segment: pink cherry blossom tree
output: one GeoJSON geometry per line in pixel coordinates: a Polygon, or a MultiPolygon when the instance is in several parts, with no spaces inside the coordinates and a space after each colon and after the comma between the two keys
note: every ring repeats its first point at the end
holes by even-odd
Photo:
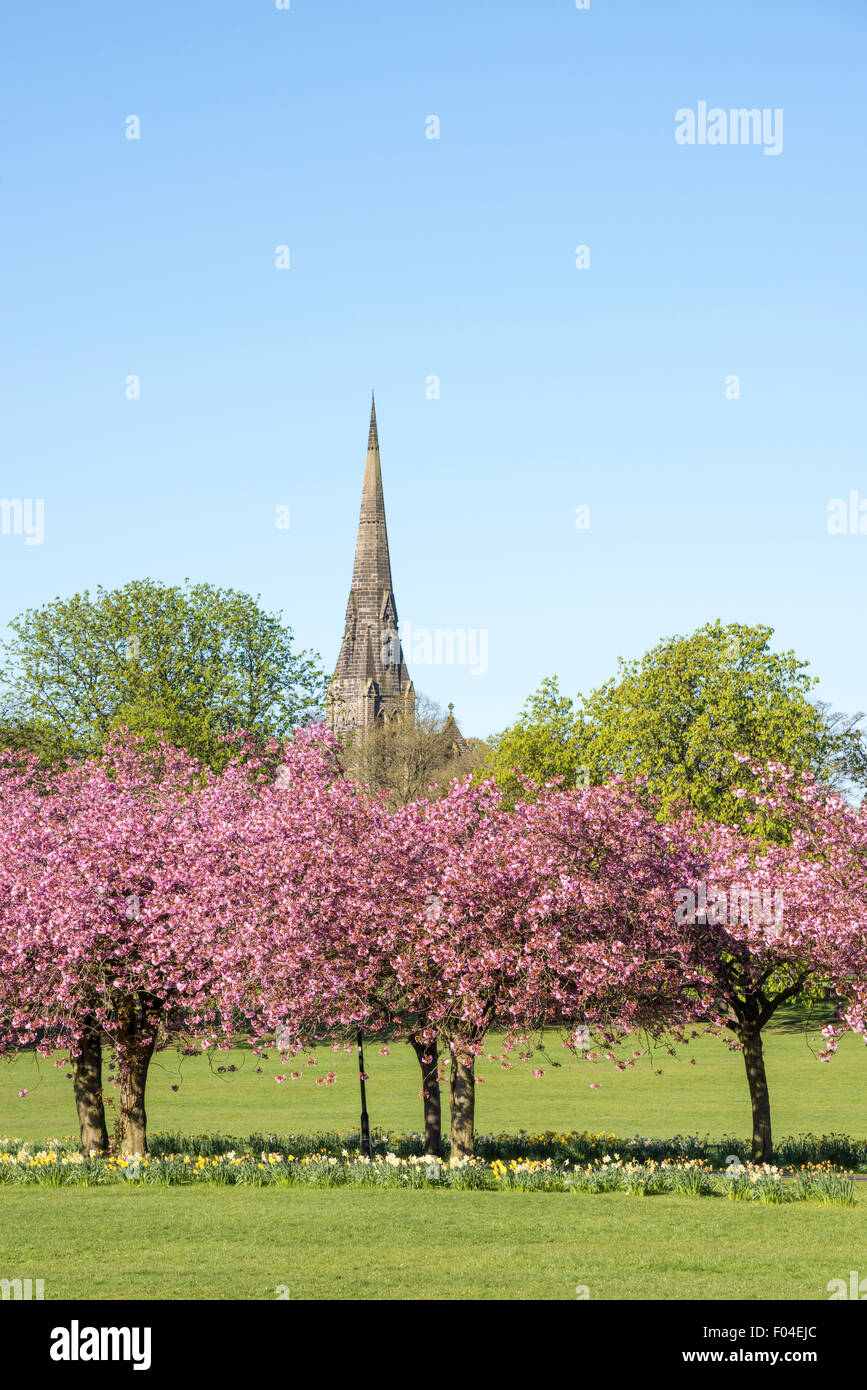
{"type": "Polygon", "coordinates": [[[411,808],[396,819],[405,836],[426,841],[427,878],[394,935],[388,953],[411,1009],[425,1022],[424,1037],[442,1037],[450,1053],[451,1151],[459,1155],[473,1152],[474,1062],[491,1027],[505,1028],[511,1042],[517,1035],[551,1025],[616,1038],[641,1027],[660,1033],[676,1027],[696,979],[683,946],[670,933],[672,889],[684,873],[682,847],[655,819],[634,789],[619,781],[605,787],[572,792],[547,787],[512,811],[504,810],[496,786],[457,782],[441,800],[411,808]]]}
{"type": "MultiPolygon", "coordinates": [[[[260,804],[263,830],[248,841],[243,876],[259,886],[258,912],[240,936],[245,969],[235,974],[242,987],[231,999],[263,1033],[279,1026],[298,1043],[362,1026],[409,1034],[431,1076],[440,1044],[450,1060],[451,1144],[454,1155],[472,1153],[475,1085],[474,1063],[489,1029],[501,1026],[513,1034],[553,1023],[622,1033],[639,1026],[673,1028],[691,983],[684,946],[670,931],[674,885],[682,881],[681,848],[624,783],[575,793],[545,788],[536,799],[507,812],[495,783],[454,782],[445,796],[388,814],[383,805],[341,779],[320,784],[312,817],[304,779],[291,775],[260,804]]],[[[428,1138],[438,1144],[435,1123],[427,1104],[428,1138]]]]}
{"type": "Polygon", "coordinates": [[[100,757],[44,771],[7,753],[0,766],[0,1048],[7,1050],[35,1044],[40,1052],[70,1049],[83,1148],[105,1151],[107,1138],[102,1096],[100,1043],[105,1039],[117,1050],[121,1152],[132,1154],[146,1151],[145,1085],[151,1056],[173,1029],[208,1036],[223,1027],[217,1004],[221,991],[219,953],[233,924],[232,850],[256,800],[256,761],[237,757],[219,777],[190,756],[164,743],[152,749],[122,732],[110,740],[100,757]]]}
{"type": "Polygon", "coordinates": [[[706,979],[696,1011],[731,1032],[743,1053],[752,1109],[752,1157],[757,1161],[770,1161],[772,1153],[771,1110],[763,1047],[763,1031],[782,1005],[828,993],[836,1001],[837,1021],[823,1030],[827,1038],[821,1060],[829,1060],[846,1027],[865,1033],[865,993],[867,982],[867,808],[855,809],[836,795],[818,786],[810,774],[797,775],[779,763],[751,767],[756,782],[753,794],[741,793],[754,806],[744,830],[682,818],[674,829],[686,850],[693,853],[692,881],[676,890],[675,931],[686,945],[697,975],[706,979]],[[760,823],[774,830],[774,838],[752,837],[751,830],[760,823]]]}
{"type": "Polygon", "coordinates": [[[279,1033],[289,1050],[366,1029],[410,1040],[421,1062],[428,1148],[439,1149],[439,1061],[449,1060],[452,1154],[473,1153],[476,1059],[491,1028],[505,1029],[510,1050],[519,1036],[546,1026],[614,1040],[640,1029],[671,1037],[701,1018],[728,1027],[744,1051],[753,1109],[755,1158],[770,1157],[771,1127],[761,1034],[776,1009],[810,989],[830,989],[839,1001],[838,1020],[826,1031],[830,1056],[844,1027],[865,1031],[867,842],[866,814],[777,765],[756,770],[755,814],[781,830],[775,841],[684,817],[662,825],[642,789],[623,782],[569,792],[551,784],[508,811],[494,782],[454,781],[446,795],[389,813],[384,802],[340,774],[332,735],[312,728],[257,755],[241,741],[220,776],[165,743],[150,749],[123,732],[109,741],[99,758],[47,770],[11,753],[0,759],[0,1048],[70,1049],[83,1147],[105,1150],[108,1140],[102,1106],[101,1042],[117,1052],[122,1152],[146,1151],[146,1078],[153,1051],[173,1036],[224,1047],[242,1024],[259,1041],[279,1033]]]}

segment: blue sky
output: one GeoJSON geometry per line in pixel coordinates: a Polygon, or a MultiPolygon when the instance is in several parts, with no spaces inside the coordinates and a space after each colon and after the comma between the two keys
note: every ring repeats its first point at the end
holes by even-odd
{"type": "Polygon", "coordinates": [[[404,628],[487,632],[487,670],[409,663],[417,687],[455,708],[465,731],[483,735],[507,724],[544,675],[558,673],[565,691],[588,690],[665,636],[717,619],[766,623],[815,668],[822,696],[846,711],[867,708],[864,629],[867,535],[829,535],[828,501],[867,491],[864,451],[865,337],[865,71],[867,11],[861,0],[738,0],[716,7],[685,0],[594,0],[580,12],[571,0],[441,0],[435,5],[349,0],[220,0],[72,6],[49,0],[7,14],[0,63],[3,211],[0,227],[0,497],[44,500],[44,541],[0,534],[0,622],[58,595],[147,575],[173,583],[188,576],[259,593],[331,667],[336,659],[352,566],[371,388],[375,385],[397,604],[404,628]],[[783,147],[677,144],[675,112],[707,106],[783,109],[783,147]],[[140,117],[140,139],[125,138],[127,116],[140,117]],[[139,376],[140,400],[125,398],[128,376],[139,376]],[[576,269],[576,246],[589,246],[589,269],[576,269]],[[290,507],[290,529],[275,526],[276,507],[290,507]],[[279,245],[290,247],[290,269],[274,265],[279,245]],[[590,529],[575,528],[580,505],[590,506],[590,529]],[[426,139],[427,117],[437,116],[440,139],[426,139]]]}

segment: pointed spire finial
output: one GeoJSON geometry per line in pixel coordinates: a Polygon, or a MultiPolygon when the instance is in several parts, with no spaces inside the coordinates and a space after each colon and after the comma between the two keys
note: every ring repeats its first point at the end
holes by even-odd
{"type": "Polygon", "coordinates": [[[372,389],[372,395],[368,450],[378,450],[379,447],[374,394],[372,389]]]}

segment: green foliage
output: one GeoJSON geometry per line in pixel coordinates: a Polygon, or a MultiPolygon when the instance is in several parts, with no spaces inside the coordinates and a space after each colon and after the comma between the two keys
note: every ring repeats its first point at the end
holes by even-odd
{"type": "Polygon", "coordinates": [[[494,739],[493,772],[511,795],[521,794],[514,768],[539,781],[561,774],[566,786],[603,783],[615,774],[646,779],[649,789],[660,797],[664,815],[683,800],[705,817],[728,823],[741,823],[745,811],[734,790],[750,786],[750,774],[733,756],[740,751],[758,760],[777,759],[803,770],[840,789],[867,786],[867,753],[855,721],[828,714],[827,707],[810,701],[809,694],[816,681],[793,652],[771,651],[772,628],[716,622],[688,636],[666,639],[637,662],[620,662],[617,676],[586,697],[573,701],[560,694],[557,678],[549,678],[528,701],[517,723],[494,739]]]}
{"type": "Polygon", "coordinates": [[[100,748],[109,730],[124,725],[149,740],[161,733],[218,769],[228,756],[220,737],[242,727],[257,737],[288,736],[296,725],[321,717],[327,682],[314,655],[294,650],[292,632],[278,617],[264,612],[254,598],[234,590],[186,581],[184,586],[167,586],[151,580],[136,580],[115,591],[85,592],[26,611],[10,624],[14,636],[4,644],[4,708],[0,723],[0,739],[4,744],[28,748],[45,758],[86,755],[100,748]]]}
{"type": "Polygon", "coordinates": [[[496,779],[511,798],[522,795],[520,773],[541,784],[555,778],[562,778],[564,787],[572,788],[586,781],[588,770],[583,760],[583,732],[580,717],[571,698],[561,694],[557,676],[544,679],[538,690],[529,697],[516,723],[489,741],[490,763],[496,779]]]}

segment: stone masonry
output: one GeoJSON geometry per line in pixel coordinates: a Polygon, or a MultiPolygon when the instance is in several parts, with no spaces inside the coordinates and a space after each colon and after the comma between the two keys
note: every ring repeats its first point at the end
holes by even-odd
{"type": "Polygon", "coordinates": [[[329,689],[328,724],[336,733],[343,734],[401,714],[413,715],[415,704],[414,688],[406,666],[398,632],[398,617],[392,582],[375,405],[372,400],[368,443],[352,584],[347,605],[344,634],[336,669],[329,689]]]}

